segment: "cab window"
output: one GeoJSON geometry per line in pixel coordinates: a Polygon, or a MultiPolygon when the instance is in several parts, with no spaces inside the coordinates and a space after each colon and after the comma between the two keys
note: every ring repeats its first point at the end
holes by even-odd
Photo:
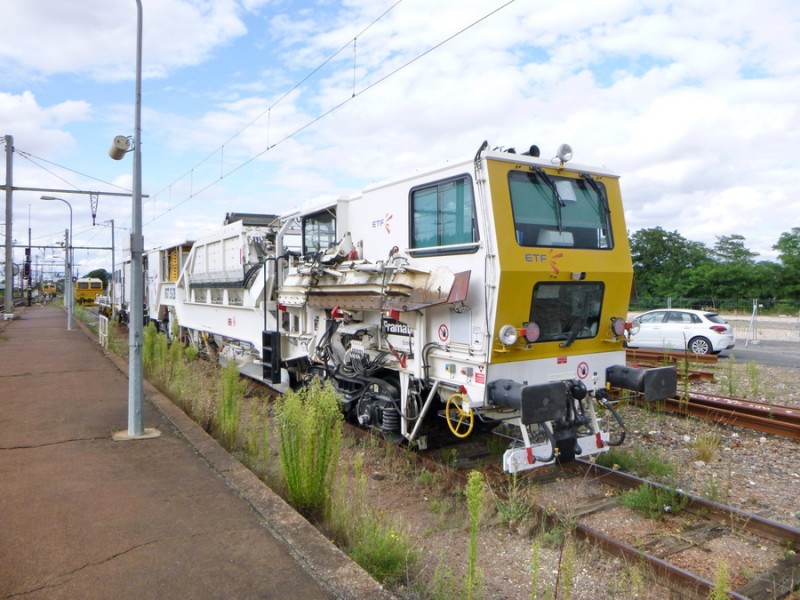
{"type": "Polygon", "coordinates": [[[530,321],[536,323],[540,330],[539,342],[545,342],[592,338],[597,336],[604,295],[604,284],[600,282],[540,282],[534,286],[530,309],[530,321]]]}
{"type": "Polygon", "coordinates": [[[477,230],[471,178],[467,175],[458,177],[411,189],[410,196],[411,225],[409,246],[412,255],[470,252],[477,250],[478,234],[477,230]]]}
{"type": "Polygon", "coordinates": [[[570,247],[584,249],[608,249],[613,247],[605,186],[599,181],[549,175],[541,169],[537,171],[509,171],[508,179],[517,244],[526,247],[570,247]]]}
{"type": "Polygon", "coordinates": [[[336,243],[336,229],[335,210],[331,209],[327,209],[304,217],[302,221],[302,248],[304,256],[310,256],[326,250],[336,243]]]}

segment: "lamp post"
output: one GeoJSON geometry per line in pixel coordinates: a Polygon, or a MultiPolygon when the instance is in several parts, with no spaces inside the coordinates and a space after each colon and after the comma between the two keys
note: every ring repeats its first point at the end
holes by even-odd
{"type": "MultiPolygon", "coordinates": [[[[127,432],[115,433],[112,437],[116,440],[151,438],[161,436],[157,429],[145,429],[143,406],[144,395],[143,372],[143,329],[144,287],[143,255],[144,249],[142,230],[141,119],[142,40],[142,7],[141,0],[136,0],[137,14],[136,73],[133,148],[132,219],[130,240],[131,260],[131,291],[129,333],[129,367],[128,428],[127,432]]],[[[112,159],[119,160],[129,151],[130,140],[123,136],[116,136],[109,153],[112,159]]]]}
{"type": "Polygon", "coordinates": [[[70,226],[68,231],[67,242],[65,248],[65,301],[67,304],[67,330],[72,330],[74,288],[72,280],[72,242],[73,220],[73,211],[71,205],[68,201],[58,197],[50,196],[41,196],[41,200],[50,201],[60,201],[64,203],[69,207],[70,215],[70,226]]]}

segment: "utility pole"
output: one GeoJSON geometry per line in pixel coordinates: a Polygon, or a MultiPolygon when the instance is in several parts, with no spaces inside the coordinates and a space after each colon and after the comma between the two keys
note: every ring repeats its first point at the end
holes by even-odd
{"type": "Polygon", "coordinates": [[[7,320],[13,319],[13,258],[12,247],[13,243],[12,228],[12,221],[13,213],[12,208],[13,188],[12,184],[13,158],[13,136],[7,134],[4,138],[5,142],[6,158],[6,184],[5,188],[6,192],[5,221],[6,225],[5,232],[6,237],[5,254],[5,284],[4,307],[4,319],[7,320]]]}
{"type": "MultiPolygon", "coordinates": [[[[137,17],[136,70],[133,148],[132,222],[130,238],[131,262],[131,292],[129,334],[129,364],[128,431],[113,434],[111,439],[118,440],[143,439],[161,436],[159,430],[152,428],[145,429],[144,424],[143,339],[144,293],[144,276],[143,261],[144,245],[142,231],[142,201],[141,144],[141,91],[142,69],[142,0],[136,0],[137,17]]],[[[120,160],[128,150],[125,136],[116,136],[109,153],[112,159],[120,160]]]]}

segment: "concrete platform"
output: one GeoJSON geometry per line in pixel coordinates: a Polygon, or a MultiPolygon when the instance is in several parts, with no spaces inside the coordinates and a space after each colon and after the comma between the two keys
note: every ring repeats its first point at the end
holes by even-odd
{"type": "Polygon", "coordinates": [[[127,429],[127,364],[105,353],[81,326],[67,332],[64,310],[49,305],[17,309],[14,320],[0,322],[0,598],[52,599],[69,598],[179,598],[208,599],[271,598],[312,600],[338,598],[391,598],[390,594],[255,477],[166,398],[146,384],[145,426],[162,434],[150,440],[112,441],[112,433],[127,429]]]}

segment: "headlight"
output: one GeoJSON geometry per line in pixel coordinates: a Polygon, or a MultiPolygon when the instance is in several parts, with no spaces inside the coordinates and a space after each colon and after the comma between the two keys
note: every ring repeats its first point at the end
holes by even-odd
{"type": "Polygon", "coordinates": [[[612,318],[611,328],[614,335],[616,336],[620,336],[624,334],[626,324],[624,319],[620,318],[612,318]]]}
{"type": "Polygon", "coordinates": [[[634,320],[630,325],[629,330],[630,335],[634,335],[638,333],[640,329],[640,323],[638,320],[634,320]]]}
{"type": "Polygon", "coordinates": [[[540,329],[536,322],[530,322],[525,325],[524,336],[528,343],[533,343],[537,341],[540,335],[540,329]]]}
{"type": "Polygon", "coordinates": [[[499,339],[501,343],[505,346],[509,346],[514,344],[517,342],[518,336],[517,330],[514,326],[510,325],[505,325],[500,328],[499,334],[499,339]]]}

